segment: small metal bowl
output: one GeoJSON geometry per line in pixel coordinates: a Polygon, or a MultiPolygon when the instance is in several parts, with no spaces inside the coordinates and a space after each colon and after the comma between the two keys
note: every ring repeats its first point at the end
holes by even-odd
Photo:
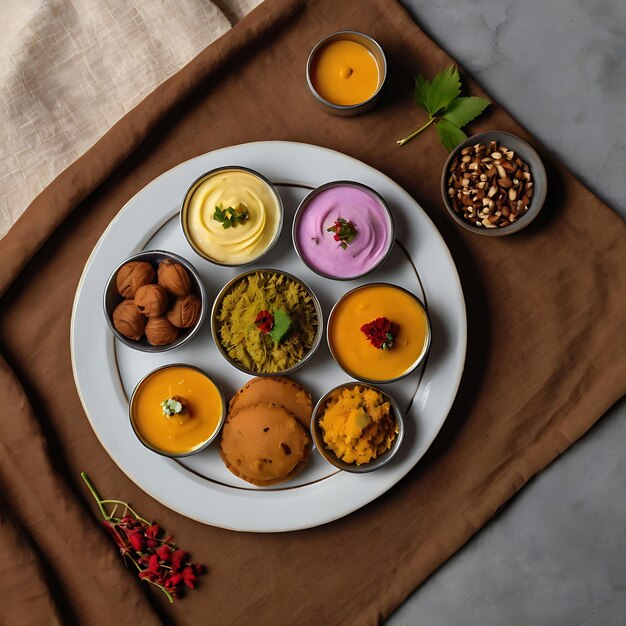
{"type": "Polygon", "coordinates": [[[404,417],[396,401],[387,393],[381,389],[372,385],[359,382],[348,382],[337,386],[324,395],[316,405],[311,422],[311,434],[317,449],[324,459],[337,468],[352,473],[367,473],[379,469],[390,461],[396,454],[401,446],[404,434],[404,417]],[[390,449],[378,457],[365,464],[359,466],[354,463],[347,463],[338,458],[333,451],[326,447],[323,437],[323,433],[319,423],[323,411],[329,401],[335,397],[345,388],[350,388],[357,386],[370,388],[383,394],[390,403],[393,415],[397,425],[398,431],[390,449]]]}
{"type": "Polygon", "coordinates": [[[387,76],[387,63],[383,49],[374,39],[362,33],[355,31],[346,30],[333,33],[325,37],[315,45],[308,58],[306,68],[306,76],[309,89],[319,107],[331,114],[338,116],[354,116],[364,113],[372,108],[379,98],[387,76]],[[374,57],[378,67],[379,80],[377,89],[372,96],[363,102],[351,105],[340,105],[324,99],[316,90],[313,84],[311,73],[317,52],[325,45],[335,40],[348,40],[362,45],[371,52],[374,57]]]}
{"type": "Polygon", "coordinates": [[[215,380],[203,370],[195,366],[181,363],[175,363],[162,366],[155,369],[142,378],[135,387],[132,393],[129,404],[129,417],[132,429],[140,442],[148,449],[160,455],[172,458],[180,458],[189,456],[197,453],[203,450],[211,444],[218,435],[224,423],[226,415],[226,401],[222,390],[215,380]],[[215,429],[207,439],[192,450],[184,453],[174,453],[168,452],[156,447],[144,438],[135,423],[134,411],[136,395],[144,383],[152,376],[158,372],[168,369],[173,367],[181,367],[194,370],[206,377],[215,386],[219,393],[222,404],[222,410],[220,418],[215,429]]]}
{"type": "Polygon", "coordinates": [[[395,382],[400,380],[411,374],[424,360],[430,348],[432,337],[432,331],[429,316],[423,304],[413,293],[402,287],[389,283],[377,282],[358,286],[344,294],[335,304],[331,310],[327,324],[326,335],[329,350],[335,361],[344,372],[355,379],[372,384],[385,384],[395,382]],[[355,373],[346,368],[337,356],[333,348],[330,335],[334,315],[337,309],[345,299],[355,292],[364,289],[376,286],[381,286],[390,287],[400,290],[409,296],[415,302],[425,315],[427,327],[425,340],[421,353],[412,366],[404,373],[396,378],[383,380],[366,378],[355,373]]]}
{"type": "Polygon", "coordinates": [[[300,203],[295,213],[292,225],[292,240],[295,251],[303,262],[310,269],[317,274],[325,278],[342,281],[355,280],[363,277],[375,271],[389,256],[393,248],[395,241],[395,226],[392,213],[388,205],[381,195],[373,189],[362,183],[353,181],[341,180],[328,182],[310,191],[300,203]],[[298,241],[297,232],[298,226],[302,216],[305,211],[308,204],[320,193],[331,187],[350,186],[358,188],[372,196],[377,200],[387,217],[389,238],[387,249],[378,262],[365,272],[361,274],[347,277],[339,277],[324,273],[306,261],[303,255],[298,241]]]}
{"type": "Polygon", "coordinates": [[[259,268],[241,273],[227,283],[218,294],[214,302],[211,313],[211,330],[214,342],[219,352],[232,366],[245,373],[256,377],[287,375],[294,372],[305,364],[313,355],[320,345],[323,335],[323,318],[321,306],[314,292],[302,280],[287,272],[271,268],[259,268]],[[235,284],[250,275],[264,272],[279,274],[299,283],[311,295],[318,321],[317,332],[312,346],[299,362],[291,367],[279,372],[258,372],[247,368],[240,363],[232,359],[222,345],[220,339],[217,317],[223,300],[235,284]]]}
{"type": "Polygon", "coordinates": [[[190,340],[200,327],[205,317],[208,306],[206,293],[199,274],[192,264],[182,257],[174,253],[160,250],[153,250],[138,253],[126,259],[116,267],[108,279],[104,292],[103,304],[105,317],[111,331],[118,340],[128,347],[144,352],[155,353],[165,352],[178,347],[190,340]],[[154,346],[150,344],[144,335],[140,340],[135,341],[124,336],[114,327],[112,318],[114,309],[125,299],[118,293],[116,281],[117,274],[121,267],[130,261],[142,261],[149,262],[157,270],[158,264],[165,260],[169,260],[181,264],[188,272],[191,284],[191,293],[200,298],[201,302],[201,312],[198,321],[191,329],[181,329],[175,341],[169,344],[161,346],[154,346]]]}
{"type": "Polygon", "coordinates": [[[242,166],[236,166],[232,165],[216,168],[209,171],[202,175],[193,182],[187,191],[184,196],[180,214],[181,228],[186,239],[191,248],[202,258],[207,261],[216,265],[226,267],[243,267],[256,262],[271,251],[279,240],[283,225],[284,217],[284,209],[281,197],[276,188],[267,178],[255,170],[242,166]],[[262,182],[266,184],[276,199],[279,211],[279,221],[276,233],[274,237],[266,249],[253,258],[243,263],[225,263],[212,258],[208,255],[195,244],[189,233],[187,222],[187,215],[190,201],[193,195],[201,183],[220,172],[225,172],[227,171],[240,171],[245,172],[259,178],[262,182]]]}
{"type": "Polygon", "coordinates": [[[518,232],[530,224],[536,217],[542,209],[546,197],[547,187],[547,176],[542,160],[533,148],[526,142],[520,138],[508,132],[494,130],[480,133],[470,137],[457,146],[450,154],[444,166],[441,179],[441,192],[444,203],[448,212],[454,221],[467,230],[484,236],[504,236],[518,232]],[[487,144],[491,141],[495,141],[515,152],[522,160],[528,164],[533,180],[533,195],[527,210],[519,219],[509,225],[496,228],[478,227],[467,221],[455,212],[447,195],[449,172],[451,164],[464,148],[479,143],[487,144]]]}

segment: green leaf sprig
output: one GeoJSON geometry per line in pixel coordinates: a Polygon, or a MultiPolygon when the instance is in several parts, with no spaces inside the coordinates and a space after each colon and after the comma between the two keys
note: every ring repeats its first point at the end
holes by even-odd
{"type": "Polygon", "coordinates": [[[415,77],[415,103],[429,114],[428,122],[403,139],[396,142],[400,145],[404,145],[432,124],[435,124],[440,141],[449,152],[468,137],[461,129],[483,112],[490,102],[486,99],[478,97],[460,97],[461,85],[459,72],[455,66],[450,66],[435,76],[432,83],[420,76],[415,77]]]}
{"type": "Polygon", "coordinates": [[[248,209],[240,203],[236,208],[230,207],[225,209],[220,205],[216,205],[213,219],[221,223],[223,228],[226,229],[234,227],[239,223],[241,223],[248,219],[248,209]]]}

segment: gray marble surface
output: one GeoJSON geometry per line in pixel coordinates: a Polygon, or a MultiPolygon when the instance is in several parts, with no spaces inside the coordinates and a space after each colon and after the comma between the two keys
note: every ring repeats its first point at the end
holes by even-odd
{"type": "MultiPolygon", "coordinates": [[[[504,510],[414,593],[387,622],[391,626],[429,626],[479,624],[483,626],[622,626],[626,624],[626,401],[622,400],[581,440],[529,484],[504,510]]],[[[626,219],[626,0],[402,0],[404,4],[424,30],[441,45],[535,136],[606,202],[626,219]]]]}

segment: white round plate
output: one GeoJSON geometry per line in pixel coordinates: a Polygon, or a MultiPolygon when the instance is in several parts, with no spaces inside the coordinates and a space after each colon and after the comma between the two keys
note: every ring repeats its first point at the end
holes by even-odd
{"type": "MultiPolygon", "coordinates": [[[[231,146],[194,158],[159,176],[131,199],[109,225],[90,256],[78,286],[72,314],[71,351],[76,386],[92,428],[109,455],[140,488],[171,509],[204,523],[239,531],[280,532],[316,526],[347,515],[383,494],[412,469],[430,446],[446,418],[456,394],[464,366],[466,346],[466,316],[463,295],[454,263],[439,232],[415,200],[388,177],[359,161],[337,152],[306,144],[272,141],[231,146]],[[255,266],[287,270],[303,279],[318,296],[326,319],[335,300],[355,285],[377,281],[399,284],[416,294],[426,304],[432,324],[432,345],[425,365],[401,381],[385,386],[406,413],[405,438],[399,454],[384,468],[368,474],[352,474],[335,470],[314,450],[304,470],[296,479],[273,488],[257,488],[232,475],[221,462],[215,443],[199,454],[178,460],[162,457],[144,448],[132,432],[128,416],[128,399],[136,383],[150,370],[166,363],[181,362],[199,366],[215,378],[229,398],[249,378],[221,358],[211,338],[209,317],[191,341],[171,352],[152,354],[132,350],[114,339],[105,322],[102,302],[104,288],[110,272],[125,258],[144,249],[163,249],[180,254],[198,268],[211,302],[223,284],[242,270],[211,265],[195,254],[185,240],[178,219],[182,199],[190,184],[207,170],[226,165],[243,165],[258,171],[276,184],[285,206],[285,222],[279,244],[255,266]],[[396,244],[390,257],[372,276],[356,281],[330,281],[311,272],[298,258],[291,243],[291,222],[298,204],[309,190],[329,181],[342,179],[362,182],[377,190],[390,205],[396,224],[396,244]]],[[[292,377],[312,391],[314,403],[327,390],[348,378],[334,362],[325,342],[311,360],[292,377]]]]}

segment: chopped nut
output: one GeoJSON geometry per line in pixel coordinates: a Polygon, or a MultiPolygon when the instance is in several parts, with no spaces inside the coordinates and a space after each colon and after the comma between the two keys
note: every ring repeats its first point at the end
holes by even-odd
{"type": "Polygon", "coordinates": [[[491,228],[504,227],[512,223],[527,210],[532,198],[532,175],[527,164],[511,150],[492,141],[489,145],[479,144],[463,148],[461,155],[453,160],[449,173],[447,195],[453,210],[471,223],[481,228],[491,228]]]}

